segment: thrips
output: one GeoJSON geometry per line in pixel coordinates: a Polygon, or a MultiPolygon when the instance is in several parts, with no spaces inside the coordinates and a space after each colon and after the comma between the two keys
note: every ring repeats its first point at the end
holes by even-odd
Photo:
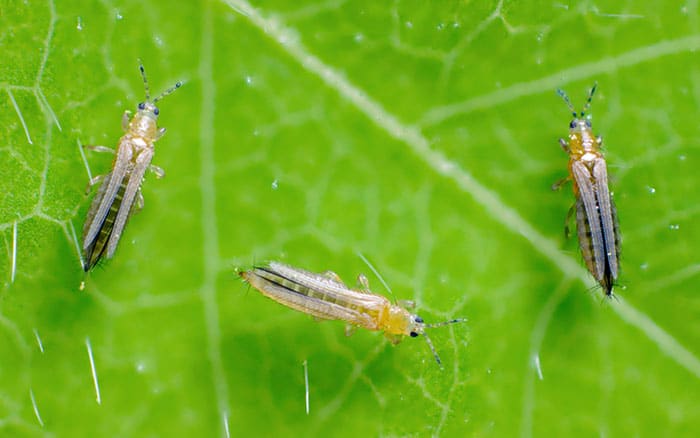
{"type": "Polygon", "coordinates": [[[403,302],[404,306],[392,304],[388,298],[371,292],[366,277],[361,274],[358,278],[360,289],[352,289],[345,285],[336,273],[329,271],[319,274],[293,267],[277,262],[271,262],[266,266],[261,266],[239,273],[243,279],[266,296],[286,306],[321,319],[330,320],[341,320],[347,322],[350,335],[356,326],[375,331],[384,331],[385,336],[396,345],[406,336],[415,337],[424,336],[438,364],[442,363],[425,329],[464,321],[464,319],[454,319],[440,323],[428,324],[420,317],[409,312],[408,308],[414,307],[412,302],[403,302]]]}
{"type": "MultiPolygon", "coordinates": [[[[554,185],[552,189],[557,189],[565,182],[571,180],[576,201],[567,215],[567,223],[575,208],[576,214],[577,232],[582,255],[588,269],[604,290],[607,296],[612,296],[613,287],[618,277],[620,248],[620,235],[616,210],[608,186],[608,178],[606,162],[601,150],[602,138],[593,134],[591,121],[585,114],[589,107],[597,86],[596,83],[591,90],[584,108],[577,114],[567,95],[561,89],[556,92],[563,98],[573,114],[573,119],[570,123],[568,140],[560,139],[560,145],[569,155],[569,176],[554,185]]],[[[568,225],[566,229],[568,235],[568,225]]]]}
{"type": "Polygon", "coordinates": [[[154,154],[154,143],[164,135],[166,129],[157,127],[159,111],[156,103],[180,87],[183,83],[179,82],[151,101],[148,84],[143,65],[139,64],[139,69],[143,78],[146,100],[139,104],[136,114],[132,117],[129,111],[125,112],[122,118],[122,127],[125,133],[120,139],[116,151],[104,146],[88,146],[92,151],[116,153],[111,172],[94,178],[90,181],[90,186],[101,183],[98,191],[90,207],[83,228],[83,268],[87,273],[102,257],[109,258],[113,256],[127,221],[133,212],[142,208],[143,198],[140,189],[146,170],[151,169],[159,179],[165,174],[161,168],[150,164],[154,154]]]}

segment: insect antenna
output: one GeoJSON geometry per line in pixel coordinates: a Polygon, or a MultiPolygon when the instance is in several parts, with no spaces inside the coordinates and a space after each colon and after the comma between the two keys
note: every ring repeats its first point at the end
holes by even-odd
{"type": "MultiPolygon", "coordinates": [[[[423,324],[423,328],[434,328],[443,326],[455,323],[465,322],[467,318],[455,318],[447,321],[429,324],[423,324]]],[[[432,342],[426,333],[422,332],[421,334],[424,336],[435,358],[438,365],[442,366],[441,361],[437,352],[432,342]]]]}
{"type": "Polygon", "coordinates": [[[467,321],[467,319],[465,318],[456,318],[454,319],[442,322],[428,324],[424,324],[424,328],[434,328],[443,326],[455,323],[459,323],[467,321]]]}
{"type": "Polygon", "coordinates": [[[441,361],[439,356],[432,342],[426,333],[422,333],[422,334],[429,346],[432,352],[437,363],[441,368],[442,366],[441,361]]]}
{"type": "MultiPolygon", "coordinates": [[[[150,89],[142,62],[139,59],[139,69],[141,73],[143,79],[145,91],[146,99],[147,102],[151,101],[150,96],[150,89]]],[[[182,81],[177,81],[174,85],[167,89],[152,101],[153,104],[157,103],[157,102],[173,92],[182,86],[182,81]]]]}
{"type": "Polygon", "coordinates": [[[182,81],[178,81],[172,86],[166,90],[153,100],[154,105],[156,103],[182,86],[182,81]]]}
{"type": "Polygon", "coordinates": [[[585,113],[590,107],[593,96],[597,88],[598,83],[596,81],[590,91],[585,105],[584,106],[581,112],[581,117],[584,117],[585,113]]]}
{"type": "Polygon", "coordinates": [[[139,62],[139,69],[143,80],[145,91],[146,101],[150,101],[150,90],[145,71],[144,67],[140,59],[139,62]]]}
{"type": "Polygon", "coordinates": [[[556,92],[565,102],[570,110],[571,110],[573,117],[575,118],[577,117],[577,113],[570,100],[567,94],[561,89],[557,88],[556,92]]]}

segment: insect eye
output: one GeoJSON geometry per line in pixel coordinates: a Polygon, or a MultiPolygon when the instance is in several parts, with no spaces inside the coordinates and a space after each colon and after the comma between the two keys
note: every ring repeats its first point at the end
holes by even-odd
{"type": "Polygon", "coordinates": [[[410,331],[410,337],[414,337],[414,338],[418,336],[418,333],[412,331],[411,333],[410,331]]]}
{"type": "Polygon", "coordinates": [[[572,120],[569,126],[570,126],[571,130],[572,129],[576,128],[577,122],[576,120],[572,120]]]}
{"type": "Polygon", "coordinates": [[[415,322],[418,323],[424,323],[424,321],[421,317],[417,316],[414,319],[415,322]]]}
{"type": "Polygon", "coordinates": [[[145,108],[145,104],[146,103],[143,102],[139,103],[138,108],[140,110],[144,110],[145,108]]]}
{"type": "Polygon", "coordinates": [[[159,114],[159,109],[157,108],[154,109],[154,113],[157,117],[159,114]]]}

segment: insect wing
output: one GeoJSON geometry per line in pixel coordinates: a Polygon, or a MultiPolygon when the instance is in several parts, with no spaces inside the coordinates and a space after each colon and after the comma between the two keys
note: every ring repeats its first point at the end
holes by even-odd
{"type": "Polygon", "coordinates": [[[387,298],[368,292],[361,292],[350,289],[344,284],[336,279],[330,278],[326,275],[311,272],[293,267],[277,262],[271,262],[268,268],[278,273],[281,276],[288,279],[293,282],[311,290],[311,296],[337,303],[339,305],[362,309],[370,309],[375,308],[385,302],[387,298]]]}
{"type": "Polygon", "coordinates": [[[93,239],[88,240],[89,232],[95,219],[96,214],[103,200],[106,191],[112,176],[111,172],[104,176],[102,183],[100,185],[88,211],[86,219],[83,228],[83,249],[85,250],[89,245],[93,239]]]}
{"type": "MultiPolygon", "coordinates": [[[[579,190],[579,194],[580,200],[584,205],[586,221],[590,230],[594,275],[597,280],[603,279],[606,259],[604,243],[597,203],[596,189],[591,174],[585,164],[575,161],[572,165],[573,175],[579,190]]],[[[582,247],[586,242],[581,238],[582,229],[580,220],[577,224],[579,231],[579,240],[582,247]]]]}
{"type": "Polygon", "coordinates": [[[121,234],[130,214],[135,199],[146,171],[153,157],[153,149],[145,149],[138,155],[134,169],[130,172],[122,201],[117,214],[107,248],[107,258],[111,258],[115,251],[121,236],[121,234]]]}
{"type": "Polygon", "coordinates": [[[84,247],[86,242],[91,242],[96,238],[109,211],[125,176],[127,174],[132,152],[130,147],[123,147],[120,145],[109,180],[105,179],[103,185],[105,188],[98,207],[92,218],[90,225],[86,233],[84,233],[84,247]]]}
{"type": "Polygon", "coordinates": [[[597,189],[596,193],[597,195],[599,212],[602,223],[602,228],[607,254],[607,260],[610,270],[611,278],[616,279],[618,275],[618,256],[616,239],[615,215],[615,211],[609,194],[607,172],[605,160],[600,158],[595,161],[593,169],[593,174],[597,189]]]}
{"type": "Polygon", "coordinates": [[[272,266],[258,268],[242,273],[243,278],[263,294],[289,307],[321,319],[336,320],[341,320],[366,327],[372,324],[371,319],[368,315],[357,310],[334,302],[320,284],[315,284],[313,277],[301,279],[307,272],[284,266],[294,271],[289,277],[283,272],[278,271],[272,266]],[[312,283],[313,287],[307,285],[312,283]]]}
{"type": "MultiPolygon", "coordinates": [[[[105,194],[111,182],[112,174],[108,173],[101,184],[88,212],[86,220],[83,229],[83,267],[86,272],[96,264],[104,251],[106,242],[101,237],[100,231],[107,231],[107,236],[111,230],[104,230],[105,224],[111,228],[111,224],[106,224],[104,219],[97,229],[97,232],[92,239],[88,240],[88,233],[95,223],[95,216],[100,206],[105,202],[105,194]]],[[[114,203],[117,196],[110,201],[114,203]]]]}

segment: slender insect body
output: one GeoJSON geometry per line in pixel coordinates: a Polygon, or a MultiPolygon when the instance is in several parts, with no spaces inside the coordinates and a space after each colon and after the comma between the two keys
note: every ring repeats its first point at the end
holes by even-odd
{"type": "Polygon", "coordinates": [[[317,274],[276,262],[272,262],[265,266],[258,267],[240,273],[241,277],[264,295],[284,305],[320,319],[344,321],[352,325],[375,331],[383,331],[386,337],[394,344],[398,344],[404,336],[416,337],[420,335],[424,335],[439,364],[439,358],[426,334],[424,329],[462,321],[460,318],[436,324],[426,324],[421,317],[413,314],[403,307],[393,304],[386,297],[372,293],[367,286],[366,279],[359,277],[363,288],[359,290],[350,289],[332,272],[317,274]]]}
{"type": "MultiPolygon", "coordinates": [[[[130,119],[127,111],[122,118],[122,127],[126,131],[119,141],[112,167],[112,171],[104,177],[97,194],[90,207],[83,229],[84,271],[89,271],[102,257],[109,258],[113,256],[126,223],[133,212],[135,200],[142,200],[140,189],[146,170],[150,168],[155,149],[154,144],[165,132],[165,128],[158,128],[157,121],[159,110],[155,104],[161,99],[181,86],[179,82],[151,101],[144,69],[139,65],[146,91],[146,101],[139,104],[136,114],[130,119]]],[[[97,146],[95,150],[109,150],[109,148],[97,146]]]]}
{"type": "Polygon", "coordinates": [[[612,295],[612,289],[618,277],[619,267],[620,241],[619,227],[616,210],[609,191],[606,160],[600,150],[603,138],[594,136],[590,120],[584,116],[597,86],[593,86],[586,104],[579,116],[574,110],[564,91],[558,91],[572,111],[574,117],[570,124],[568,142],[562,139],[560,143],[569,156],[569,178],[573,183],[573,189],[576,200],[576,212],[577,232],[582,255],[589,271],[603,288],[607,295],[612,295]]]}

